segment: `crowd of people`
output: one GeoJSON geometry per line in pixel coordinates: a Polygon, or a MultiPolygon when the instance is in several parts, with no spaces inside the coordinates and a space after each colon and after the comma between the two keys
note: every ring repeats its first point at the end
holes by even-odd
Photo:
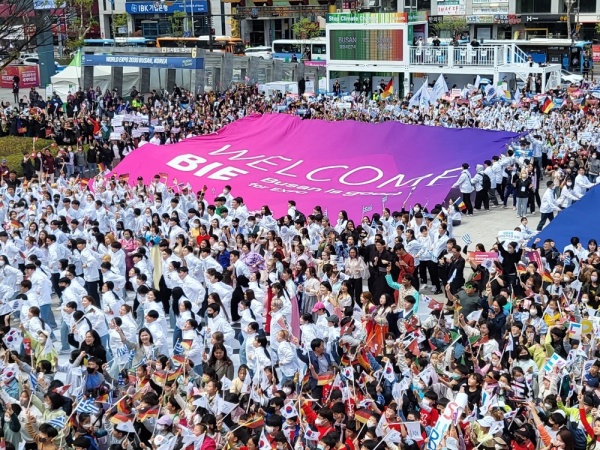
{"type": "MultiPolygon", "coordinates": [[[[575,236],[568,247],[559,250],[550,239],[541,243],[527,221],[540,207],[539,229],[559,211],[582,198],[598,179],[596,115],[594,104],[566,102],[555,112],[543,115],[534,102],[461,105],[444,101],[423,109],[398,101],[372,105],[357,99],[352,110],[340,110],[330,98],[302,100],[283,95],[268,99],[252,87],[236,86],[221,95],[207,94],[194,99],[184,90],[165,96],[154,93],[135,108],[115,96],[73,95],[73,115],[35,105],[40,119],[73,125],[73,142],[52,131],[56,143],[38,154],[23,155],[23,178],[4,163],[0,166],[0,299],[2,443],[6,449],[102,449],[371,450],[472,449],[505,450],[588,450],[600,442],[600,366],[596,312],[600,304],[600,253],[596,241],[582,242],[575,236]],[[103,173],[130,151],[142,151],[145,144],[170,144],[190,136],[207,133],[248,114],[276,111],[329,120],[400,121],[430,125],[535,131],[473,170],[466,163],[454,186],[462,193],[461,202],[433,206],[417,204],[396,212],[384,209],[356,222],[343,210],[329,218],[319,205],[302,213],[291,198],[286,212],[239,197],[230,185],[220,193],[174,184],[166,172],[147,180],[103,173]],[[518,212],[520,239],[477,244],[453,234],[463,215],[477,214],[501,204],[518,212]],[[482,261],[468,251],[496,253],[482,261]],[[79,159],[84,143],[91,149],[79,159]]],[[[587,97],[595,86],[551,94],[587,97]]]]}

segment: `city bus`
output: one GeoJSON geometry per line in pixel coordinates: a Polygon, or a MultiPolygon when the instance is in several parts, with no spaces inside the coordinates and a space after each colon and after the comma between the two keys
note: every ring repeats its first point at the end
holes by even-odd
{"type": "Polygon", "coordinates": [[[151,39],[142,37],[115,37],[115,45],[123,47],[155,47],[156,43],[155,44],[155,39],[151,39]]]}
{"type": "Polygon", "coordinates": [[[322,61],[323,63],[326,61],[327,47],[326,37],[318,37],[309,40],[289,39],[282,39],[274,40],[272,44],[272,54],[274,59],[281,59],[289,62],[292,60],[294,55],[298,61],[302,60],[309,61],[322,61]]]}
{"type": "MultiPolygon", "coordinates": [[[[156,37],[156,47],[163,48],[195,48],[204,49],[208,51],[210,47],[209,36],[205,35],[206,36],[194,37],[156,37]]],[[[212,36],[212,45],[213,51],[231,53],[237,55],[244,55],[244,49],[245,47],[242,39],[228,36],[212,36]]]]}
{"type": "Polygon", "coordinates": [[[84,46],[109,47],[117,46],[122,47],[155,47],[155,40],[141,37],[118,37],[114,39],[84,39],[84,46]]]}
{"type": "Polygon", "coordinates": [[[483,45],[510,44],[514,44],[527,54],[531,56],[534,62],[540,64],[560,64],[563,69],[578,73],[583,72],[583,64],[586,57],[590,60],[590,68],[592,64],[592,52],[591,48],[592,42],[588,41],[579,41],[573,42],[569,39],[535,38],[528,40],[519,39],[515,40],[492,40],[486,39],[483,45]]]}

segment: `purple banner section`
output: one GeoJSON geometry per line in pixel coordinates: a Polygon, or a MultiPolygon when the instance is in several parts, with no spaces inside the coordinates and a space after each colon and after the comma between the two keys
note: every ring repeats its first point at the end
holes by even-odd
{"type": "MultiPolygon", "coordinates": [[[[235,122],[215,134],[188,139],[175,145],[163,146],[146,145],[127,156],[113,171],[117,174],[130,174],[129,182],[133,184],[139,175],[149,182],[154,175],[164,171],[169,174],[168,186],[176,179],[178,183],[188,183],[197,191],[205,184],[219,194],[225,185],[232,185],[232,195],[242,197],[250,210],[259,210],[262,205],[269,205],[277,218],[287,213],[287,200],[295,200],[300,211],[310,215],[313,206],[319,205],[331,215],[343,209],[355,219],[366,213],[381,212],[383,202],[392,210],[401,210],[404,203],[407,208],[417,202],[433,204],[443,201],[460,174],[462,162],[470,163],[472,175],[475,165],[503,152],[507,143],[519,136],[515,133],[479,130],[406,125],[392,121],[379,124],[371,124],[352,121],[329,122],[317,120],[306,120],[283,114],[250,116],[235,122]]],[[[207,200],[212,203],[213,198],[207,194],[207,200]]]]}

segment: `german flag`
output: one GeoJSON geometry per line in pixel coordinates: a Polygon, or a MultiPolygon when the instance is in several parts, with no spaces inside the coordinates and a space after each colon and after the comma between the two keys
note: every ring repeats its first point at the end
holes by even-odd
{"type": "Polygon", "coordinates": [[[107,394],[101,395],[98,397],[97,397],[95,401],[99,403],[108,403],[109,401],[109,397],[108,392],[107,394]]]}
{"type": "Polygon", "coordinates": [[[355,420],[356,420],[363,424],[366,424],[371,417],[373,417],[373,413],[369,410],[365,409],[360,409],[355,412],[355,420]]]}
{"type": "Polygon", "coordinates": [[[183,372],[183,366],[179,366],[177,369],[172,372],[169,372],[167,376],[167,381],[171,382],[176,380],[183,372]]]}
{"type": "Polygon", "coordinates": [[[526,267],[522,262],[518,262],[520,263],[517,263],[516,268],[517,273],[519,276],[526,273],[526,267]]]}
{"type": "Polygon", "coordinates": [[[117,402],[115,406],[118,412],[125,415],[131,414],[131,410],[127,402],[127,398],[128,397],[124,396],[117,402]]]}
{"type": "Polygon", "coordinates": [[[110,418],[110,422],[115,425],[116,425],[128,422],[133,420],[134,416],[133,414],[117,413],[110,418]]]}
{"type": "Polygon", "coordinates": [[[552,283],[554,282],[552,277],[550,273],[546,270],[542,276],[542,278],[543,282],[548,283],[552,283]]]}
{"type": "Polygon", "coordinates": [[[259,428],[264,426],[264,418],[260,416],[259,416],[249,421],[242,425],[243,426],[248,428],[253,429],[259,428]]]}
{"type": "Polygon", "coordinates": [[[156,383],[160,385],[164,385],[166,381],[167,377],[167,372],[163,370],[156,370],[152,375],[153,379],[156,383]]]}
{"type": "Polygon", "coordinates": [[[152,418],[157,418],[159,414],[159,408],[158,406],[154,406],[139,412],[137,418],[141,421],[146,420],[152,418]]]}
{"type": "Polygon", "coordinates": [[[89,179],[87,178],[82,178],[79,183],[80,183],[80,186],[84,188],[87,187],[89,183],[89,179]]]}
{"type": "Polygon", "coordinates": [[[97,164],[98,171],[101,173],[105,171],[106,167],[104,164],[105,163],[101,163],[97,164]]]}
{"type": "Polygon", "coordinates": [[[181,365],[185,363],[186,357],[183,355],[173,355],[171,358],[177,365],[181,365]]]}
{"type": "Polygon", "coordinates": [[[332,372],[324,372],[326,373],[319,374],[317,380],[317,384],[318,386],[322,386],[330,384],[334,381],[336,375],[332,372]]]}
{"type": "Polygon", "coordinates": [[[21,223],[17,220],[11,220],[10,222],[10,226],[13,228],[19,228],[21,227],[21,223]]]}
{"type": "Polygon", "coordinates": [[[124,174],[119,175],[119,181],[122,181],[127,182],[129,180],[130,174],[128,173],[124,174]]]}
{"type": "Polygon", "coordinates": [[[191,349],[193,342],[193,340],[182,340],[180,343],[181,345],[184,350],[188,351],[191,349]]]}
{"type": "Polygon", "coordinates": [[[160,172],[158,175],[160,176],[160,180],[161,179],[167,180],[168,178],[168,173],[164,172],[160,172]]]}

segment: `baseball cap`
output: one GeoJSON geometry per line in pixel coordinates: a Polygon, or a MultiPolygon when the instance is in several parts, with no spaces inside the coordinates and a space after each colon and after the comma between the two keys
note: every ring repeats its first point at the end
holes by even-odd
{"type": "Polygon", "coordinates": [[[314,306],[311,311],[314,313],[321,309],[325,309],[325,306],[323,302],[317,302],[314,306]]]}

